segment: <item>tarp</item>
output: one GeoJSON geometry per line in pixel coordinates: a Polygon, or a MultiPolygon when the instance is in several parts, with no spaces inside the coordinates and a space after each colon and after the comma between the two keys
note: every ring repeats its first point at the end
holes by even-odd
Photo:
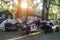
{"type": "Polygon", "coordinates": [[[5,30],[5,23],[10,22],[8,23],[15,24],[16,22],[16,20],[14,19],[7,19],[3,21],[0,25],[0,30],[5,30]]]}

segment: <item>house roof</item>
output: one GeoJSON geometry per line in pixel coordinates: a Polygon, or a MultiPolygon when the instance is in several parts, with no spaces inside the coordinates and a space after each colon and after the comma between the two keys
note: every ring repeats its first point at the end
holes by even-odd
{"type": "Polygon", "coordinates": [[[10,14],[12,13],[7,10],[3,10],[5,11],[1,11],[0,14],[10,14]]]}
{"type": "Polygon", "coordinates": [[[29,11],[25,13],[21,15],[23,15],[23,16],[27,15],[30,16],[34,16],[41,17],[40,13],[29,11]]]}

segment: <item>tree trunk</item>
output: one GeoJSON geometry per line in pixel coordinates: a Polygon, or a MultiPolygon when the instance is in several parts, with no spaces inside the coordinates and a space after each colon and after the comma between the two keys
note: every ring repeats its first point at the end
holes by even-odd
{"type": "Polygon", "coordinates": [[[50,5],[50,1],[48,0],[46,2],[46,12],[45,19],[48,20],[49,11],[50,5]]]}
{"type": "Polygon", "coordinates": [[[18,0],[17,12],[16,15],[17,18],[21,17],[21,5],[20,7],[22,0],[18,0]]]}
{"type": "Polygon", "coordinates": [[[43,0],[43,5],[42,16],[42,20],[44,20],[44,14],[45,4],[45,0],[43,0]]]}
{"type": "Polygon", "coordinates": [[[42,20],[45,20],[43,19],[48,20],[48,16],[49,10],[50,5],[49,7],[50,3],[50,1],[46,0],[43,0],[43,5],[42,16],[42,20]]]}

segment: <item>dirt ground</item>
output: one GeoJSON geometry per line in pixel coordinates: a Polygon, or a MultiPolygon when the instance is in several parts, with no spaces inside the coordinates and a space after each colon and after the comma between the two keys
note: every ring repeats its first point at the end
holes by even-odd
{"type": "Polygon", "coordinates": [[[39,34],[31,35],[33,34],[29,35],[21,35],[20,32],[0,32],[0,40],[60,40],[60,32],[56,32],[45,34],[39,34]]]}

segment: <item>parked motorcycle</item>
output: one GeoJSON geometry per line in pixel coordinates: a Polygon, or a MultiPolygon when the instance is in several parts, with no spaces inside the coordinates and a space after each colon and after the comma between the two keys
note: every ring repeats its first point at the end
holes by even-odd
{"type": "Polygon", "coordinates": [[[10,23],[6,23],[5,26],[5,31],[12,31],[16,30],[16,29],[15,25],[10,23]]]}
{"type": "Polygon", "coordinates": [[[54,25],[50,22],[46,21],[43,21],[41,22],[42,24],[41,30],[44,30],[45,33],[53,32],[52,26],[54,25]]]}

